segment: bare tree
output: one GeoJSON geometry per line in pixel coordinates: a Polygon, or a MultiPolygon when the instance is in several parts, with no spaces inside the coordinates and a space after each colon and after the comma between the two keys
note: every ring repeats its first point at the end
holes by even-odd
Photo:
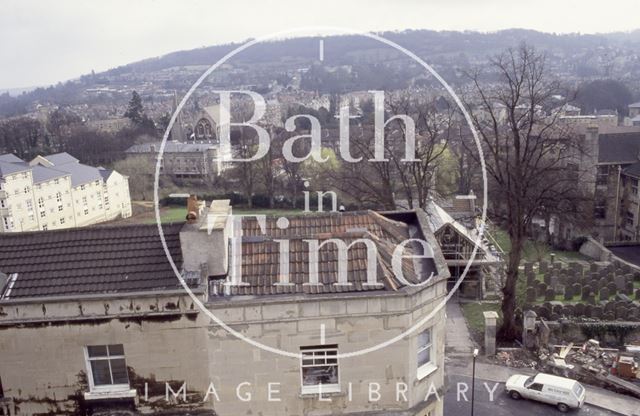
{"type": "Polygon", "coordinates": [[[497,81],[485,82],[480,71],[471,74],[475,95],[468,105],[472,110],[472,118],[482,143],[488,176],[491,214],[505,225],[511,241],[501,306],[503,319],[499,334],[500,339],[511,340],[517,338],[519,334],[515,319],[516,299],[516,286],[519,267],[528,230],[535,216],[540,216],[543,208],[551,205],[552,201],[569,200],[575,193],[576,181],[572,174],[567,174],[567,165],[583,151],[577,138],[557,122],[557,115],[546,116],[542,110],[551,100],[553,96],[564,93],[558,82],[546,78],[545,57],[526,44],[516,49],[511,49],[491,59],[492,79],[497,81]]]}

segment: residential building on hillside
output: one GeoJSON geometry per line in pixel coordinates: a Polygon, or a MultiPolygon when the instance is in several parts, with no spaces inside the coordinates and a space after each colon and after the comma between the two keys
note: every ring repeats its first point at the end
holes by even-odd
{"type": "Polygon", "coordinates": [[[214,201],[208,208],[191,198],[187,223],[162,225],[167,248],[185,283],[206,309],[200,309],[181,287],[166,257],[155,225],[125,225],[0,236],[0,269],[6,276],[0,285],[0,325],[2,329],[0,371],[5,397],[19,408],[19,414],[74,411],[90,413],[91,409],[133,407],[144,412],[170,408],[173,414],[214,409],[217,416],[260,413],[286,416],[331,414],[439,416],[443,414],[445,313],[440,307],[446,295],[447,266],[423,211],[320,213],[288,218],[244,218],[241,225],[234,219],[228,201],[214,201]],[[236,332],[272,350],[261,349],[232,334],[207,316],[207,310],[236,332]],[[402,244],[404,256],[394,266],[393,253],[402,244]],[[354,246],[341,253],[332,238],[354,246]],[[55,362],[41,351],[57,351],[55,362]],[[367,272],[370,264],[376,270],[373,282],[367,272]],[[324,243],[312,250],[309,239],[324,243]],[[346,276],[341,275],[339,264],[347,265],[346,276]],[[290,356],[274,353],[274,349],[290,352],[290,356]],[[347,355],[366,349],[371,350],[361,355],[347,355]]]}
{"type": "Polygon", "coordinates": [[[640,127],[629,127],[602,131],[591,129],[585,134],[594,136],[597,140],[597,175],[595,183],[595,197],[594,212],[596,231],[603,242],[640,241],[640,194],[638,185],[640,178],[640,127]]]}
{"type": "Polygon", "coordinates": [[[115,171],[102,168],[96,168],[79,163],[78,159],[66,153],[60,153],[47,156],[38,156],[28,163],[12,154],[0,155],[0,232],[13,232],[47,230],[84,226],[111,220],[119,217],[124,218],[131,216],[131,203],[129,193],[128,178],[115,171]]]}

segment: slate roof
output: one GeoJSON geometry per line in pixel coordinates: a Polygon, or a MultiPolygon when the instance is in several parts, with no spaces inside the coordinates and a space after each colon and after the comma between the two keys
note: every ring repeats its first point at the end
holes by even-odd
{"type": "Polygon", "coordinates": [[[640,178],[640,161],[626,167],[623,171],[626,175],[628,175],[640,178]]]}
{"type": "Polygon", "coordinates": [[[12,154],[0,154],[0,162],[17,163],[24,163],[25,161],[12,154]]]}
{"type": "MultiPolygon", "coordinates": [[[[243,223],[242,256],[240,260],[242,267],[242,282],[247,282],[248,286],[230,286],[231,295],[271,295],[282,294],[356,292],[391,290],[396,291],[406,285],[394,275],[391,263],[393,251],[400,242],[410,238],[409,224],[392,220],[372,211],[364,212],[332,213],[295,216],[290,218],[289,228],[282,230],[276,226],[277,217],[267,217],[265,234],[260,230],[256,219],[246,218],[243,223]],[[319,249],[318,275],[322,286],[303,284],[309,282],[309,246],[305,239],[315,239],[321,242],[331,238],[339,239],[349,244],[359,238],[371,240],[375,244],[377,251],[376,263],[379,286],[367,285],[367,248],[361,242],[348,251],[348,281],[350,286],[334,286],[338,279],[338,250],[336,244],[328,244],[319,249]],[[280,271],[280,246],[276,239],[289,241],[289,280],[294,285],[288,286],[273,285],[279,281],[280,271]]],[[[422,282],[438,272],[433,259],[419,260],[404,260],[402,264],[403,274],[406,280],[412,283],[422,282]]],[[[213,281],[214,293],[224,293],[223,281],[213,281]]],[[[415,252],[422,254],[422,248],[408,246],[405,255],[415,252]]],[[[420,236],[419,230],[416,239],[420,236]]]]}
{"type": "Polygon", "coordinates": [[[99,167],[98,169],[99,173],[102,177],[104,181],[107,181],[108,179],[114,171],[109,169],[104,169],[106,168],[99,167]]]}
{"type": "Polygon", "coordinates": [[[69,175],[68,173],[58,170],[39,165],[36,165],[31,167],[33,178],[33,182],[37,184],[48,181],[55,178],[63,177],[69,175]]]}
{"type": "Polygon", "coordinates": [[[640,102],[636,102],[636,103],[631,104],[630,103],[629,108],[640,108],[640,102]]]}
{"type": "Polygon", "coordinates": [[[58,166],[70,163],[77,163],[80,161],[66,152],[60,152],[62,153],[53,154],[43,157],[48,161],[54,165],[58,166]]]}
{"type": "MultiPolygon", "coordinates": [[[[6,287],[0,289],[3,299],[61,296],[78,296],[90,294],[104,294],[175,289],[179,289],[179,282],[166,258],[155,224],[143,225],[103,226],[39,232],[0,234],[0,271],[9,275],[18,273],[9,294],[6,287]]],[[[182,263],[179,235],[182,224],[163,225],[167,244],[177,266],[182,263]]]]}
{"type": "MultiPolygon", "coordinates": [[[[167,141],[165,144],[164,153],[192,153],[203,152],[208,149],[216,148],[218,143],[208,142],[198,142],[188,143],[172,141],[167,141]]],[[[130,147],[126,150],[126,153],[155,153],[159,152],[161,146],[161,142],[154,142],[150,143],[146,143],[134,145],[130,147]]]]}
{"type": "Polygon", "coordinates": [[[14,162],[6,162],[0,161],[0,177],[11,174],[30,170],[30,165],[23,161],[12,163],[14,162]]]}
{"type": "Polygon", "coordinates": [[[628,133],[604,134],[599,134],[599,146],[598,163],[634,163],[639,160],[640,150],[640,133],[636,132],[628,133]]]}
{"type": "Polygon", "coordinates": [[[98,168],[78,163],[66,163],[61,165],[55,165],[55,169],[66,173],[71,175],[72,182],[72,186],[74,187],[91,182],[102,179],[102,176],[98,168]]]}

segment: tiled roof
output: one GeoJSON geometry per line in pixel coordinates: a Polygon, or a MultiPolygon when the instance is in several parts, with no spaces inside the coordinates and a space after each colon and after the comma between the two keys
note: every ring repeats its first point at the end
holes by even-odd
{"type": "MultiPolygon", "coordinates": [[[[138,291],[147,291],[179,288],[179,282],[165,256],[158,233],[156,224],[144,225],[104,226],[40,232],[0,234],[0,271],[9,274],[18,273],[9,294],[5,288],[4,299],[115,293],[138,291]]],[[[163,225],[167,244],[177,266],[182,263],[179,235],[182,224],[163,225]]]]}
{"type": "Polygon", "coordinates": [[[639,160],[640,150],[640,133],[634,132],[629,133],[605,134],[599,134],[599,146],[598,163],[633,163],[639,160]]]}
{"type": "MultiPolygon", "coordinates": [[[[360,212],[302,215],[289,218],[289,228],[282,230],[276,226],[277,217],[267,217],[265,232],[260,231],[257,220],[248,218],[243,221],[242,266],[242,281],[248,286],[230,286],[231,295],[264,295],[277,294],[354,292],[378,290],[398,290],[405,284],[394,275],[391,263],[392,254],[399,243],[410,238],[410,226],[415,225],[392,220],[372,211],[360,212]],[[315,239],[320,243],[332,238],[343,240],[347,245],[360,238],[370,240],[375,244],[377,251],[376,263],[377,269],[376,277],[381,286],[367,285],[367,248],[361,242],[348,251],[348,286],[333,285],[338,282],[338,250],[335,244],[326,244],[319,251],[318,273],[321,286],[303,284],[309,282],[309,246],[305,239],[315,239]],[[280,278],[280,243],[274,240],[289,240],[289,276],[290,286],[274,285],[280,278]]],[[[402,264],[404,278],[411,283],[420,283],[432,274],[438,274],[433,260],[404,260],[402,264]]],[[[409,245],[404,254],[409,256],[412,251],[422,254],[422,248],[409,245]]],[[[224,293],[222,282],[212,284],[216,292],[224,293]]],[[[420,238],[421,234],[416,227],[416,238],[420,238]]]]}

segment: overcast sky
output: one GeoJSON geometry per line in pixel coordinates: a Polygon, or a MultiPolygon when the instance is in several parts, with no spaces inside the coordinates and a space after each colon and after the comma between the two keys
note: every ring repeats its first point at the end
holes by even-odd
{"type": "Polygon", "coordinates": [[[361,30],[441,29],[493,31],[508,28],[527,28],[550,32],[576,32],[587,33],[634,30],[640,27],[637,8],[639,0],[348,0],[111,0],[107,1],[69,0],[0,0],[0,88],[9,88],[45,85],[77,77],[93,70],[97,72],[134,61],[179,50],[243,40],[295,27],[314,25],[347,27],[361,30]]]}

